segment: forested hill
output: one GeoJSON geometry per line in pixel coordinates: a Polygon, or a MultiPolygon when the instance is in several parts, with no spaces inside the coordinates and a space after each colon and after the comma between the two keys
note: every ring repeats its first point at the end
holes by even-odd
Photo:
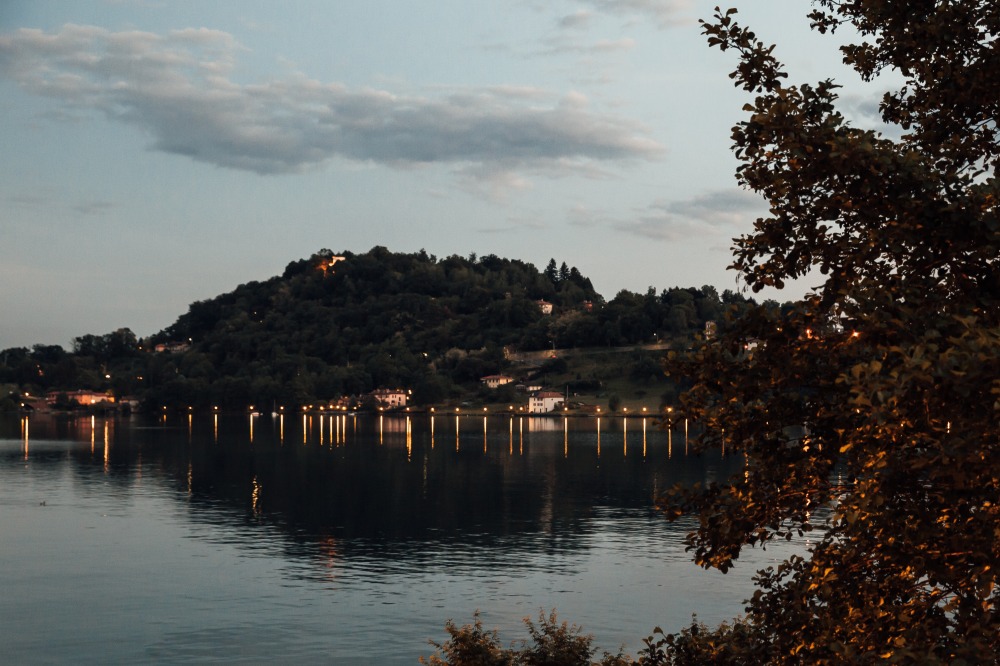
{"type": "Polygon", "coordinates": [[[588,279],[575,268],[556,268],[554,259],[545,273],[528,263],[490,255],[479,258],[453,256],[440,260],[425,253],[403,254],[376,247],[363,255],[322,250],[310,258],[290,263],[281,277],[245,284],[230,293],[192,304],[188,313],[156,337],[163,340],[198,340],[202,348],[221,342],[231,343],[241,362],[293,350],[338,366],[365,357],[373,346],[400,353],[441,354],[450,348],[475,349],[513,345],[528,349],[542,348],[549,341],[538,301],[545,300],[561,311],[581,308],[587,302],[601,301],[588,279]]]}
{"type": "Polygon", "coordinates": [[[281,276],[241,285],[233,291],[192,305],[173,325],[141,342],[127,328],[104,335],[85,335],[74,339],[74,351],[61,354],[61,347],[4,350],[0,379],[42,392],[55,390],[108,389],[158,405],[194,405],[299,404],[364,393],[379,387],[412,388],[415,403],[439,402],[475,389],[481,377],[510,370],[507,352],[580,347],[607,347],[674,340],[681,344],[728,308],[738,308],[746,299],[726,290],[721,298],[713,287],[674,289],[639,294],[623,291],[607,302],[577,269],[552,260],[543,271],[526,262],[489,255],[438,259],[424,252],[403,255],[378,246],[363,254],[325,250],[288,265],[281,276]]]}

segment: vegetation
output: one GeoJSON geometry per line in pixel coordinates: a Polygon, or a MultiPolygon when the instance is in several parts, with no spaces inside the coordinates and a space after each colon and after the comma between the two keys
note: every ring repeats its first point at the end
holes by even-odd
{"type": "Polygon", "coordinates": [[[172,326],[142,341],[128,329],[77,337],[70,353],[55,345],[0,350],[0,380],[35,395],[51,391],[96,390],[141,399],[148,407],[245,409],[249,404],[295,406],[360,395],[381,387],[409,389],[416,404],[525,401],[511,386],[495,392],[482,389],[479,379],[490,374],[509,373],[520,381],[603,395],[610,380],[625,407],[640,391],[659,396],[675,394],[652,351],[613,355],[565,353],[572,349],[601,349],[610,353],[620,347],[666,342],[685,349],[707,322],[745,309],[752,301],[727,290],[720,296],[713,287],[673,289],[639,294],[623,291],[606,302],[579,270],[551,260],[543,272],[528,263],[488,255],[439,259],[424,252],[403,254],[376,247],[364,254],[325,250],[289,264],[281,276],[241,285],[231,292],[193,305],[172,326]],[[538,301],[551,303],[553,312],[544,315],[538,301]],[[560,357],[550,358],[552,349],[560,349],[560,357]]]}
{"type": "Polygon", "coordinates": [[[768,662],[765,649],[755,626],[740,620],[711,629],[694,618],[689,626],[674,634],[665,634],[659,626],[643,642],[644,646],[634,658],[620,650],[614,654],[604,652],[599,660],[593,661],[596,651],[592,636],[583,634],[580,627],[558,622],[555,611],[546,616],[540,612],[538,626],[529,618],[524,619],[532,642],[523,641],[504,648],[496,630],[485,630],[477,610],[473,623],[458,627],[449,621],[445,626],[450,638],[443,643],[430,642],[438,651],[428,658],[421,658],[419,662],[433,666],[680,666],[723,664],[737,666],[756,666],[768,662]]]}
{"type": "Polygon", "coordinates": [[[845,61],[869,82],[883,74],[904,79],[901,88],[884,94],[879,109],[885,125],[902,130],[898,138],[850,126],[837,109],[837,86],[829,80],[792,87],[771,48],[735,21],[736,10],[720,11],[703,27],[711,45],[739,54],[735,83],[756,96],[733,134],[740,183],[766,197],[771,213],[735,242],[735,267],[754,291],[808,275],[822,283],[801,302],[783,309],[752,307],[717,336],[671,358],[670,371],[693,382],[682,401],[687,415],[707,426],[698,447],[725,447],[746,457],[745,471],[723,483],[676,489],[660,502],[670,519],[695,514],[700,526],[688,538],[698,564],[727,571],[743,548],[816,531],[810,551],[759,573],[745,618],[710,631],[698,624],[649,645],[652,663],[687,664],[996,663],[1000,648],[1000,433],[1000,96],[1000,7],[984,1],[817,0],[809,18],[818,32],[834,34],[844,25],[855,29],[859,42],[842,46],[845,61]]]}
{"type": "Polygon", "coordinates": [[[662,642],[655,642],[652,637],[647,640],[647,648],[636,661],[620,652],[614,655],[605,652],[600,661],[590,662],[596,651],[592,636],[583,634],[580,627],[559,621],[554,610],[547,616],[540,612],[537,625],[529,618],[524,619],[531,640],[504,648],[496,630],[485,630],[477,610],[473,623],[458,627],[450,620],[445,626],[450,638],[442,644],[431,641],[437,652],[428,658],[421,658],[420,663],[432,666],[459,665],[494,666],[576,666],[594,664],[605,666],[629,666],[633,665],[658,666],[670,663],[663,660],[662,642]]]}
{"type": "Polygon", "coordinates": [[[991,1],[819,0],[809,18],[820,33],[835,33],[844,25],[857,29],[859,43],[842,46],[844,58],[867,81],[885,74],[903,78],[904,85],[882,97],[882,121],[903,131],[899,139],[852,127],[838,111],[835,83],[792,86],[770,48],[734,20],[735,10],[720,12],[703,28],[711,44],[739,54],[735,83],[756,96],[733,133],[740,183],[766,197],[771,214],[735,243],[735,266],[754,290],[819,272],[823,284],[797,306],[779,311],[755,307],[734,326],[672,363],[672,370],[694,381],[683,402],[689,416],[707,425],[702,447],[725,446],[746,456],[746,472],[724,484],[677,490],[661,504],[672,517],[694,513],[701,525],[689,540],[699,565],[727,570],[745,545],[761,545],[807,531],[817,532],[811,552],[761,573],[745,619],[754,640],[742,646],[759,663],[993,663],[1000,652],[1000,504],[1000,226],[998,164],[1000,9],[991,1]]]}

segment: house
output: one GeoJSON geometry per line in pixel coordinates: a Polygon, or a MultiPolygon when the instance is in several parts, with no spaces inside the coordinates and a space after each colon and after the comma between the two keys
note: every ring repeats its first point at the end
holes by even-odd
{"type": "Polygon", "coordinates": [[[351,407],[352,401],[350,397],[346,396],[341,396],[336,399],[329,402],[329,407],[332,409],[341,410],[345,410],[351,407]]]}
{"type": "Polygon", "coordinates": [[[540,391],[533,394],[529,397],[528,409],[529,413],[535,414],[551,412],[564,403],[564,397],[561,393],[549,391],[540,391]]]}
{"type": "Polygon", "coordinates": [[[501,386],[511,383],[514,379],[512,377],[504,375],[490,375],[481,377],[480,381],[491,389],[495,389],[501,386]]]}
{"type": "Polygon", "coordinates": [[[168,342],[166,343],[159,343],[154,346],[154,353],[182,353],[188,351],[190,348],[190,342],[168,342]]]}
{"type": "Polygon", "coordinates": [[[537,304],[543,315],[551,315],[553,310],[553,304],[544,300],[538,300],[537,304]]]}
{"type": "Polygon", "coordinates": [[[46,394],[46,403],[50,406],[54,405],[59,401],[60,396],[64,396],[67,403],[74,403],[85,406],[96,405],[102,403],[107,403],[111,404],[115,403],[115,397],[109,392],[101,392],[85,390],[77,390],[75,391],[51,391],[46,394]]]}
{"type": "Polygon", "coordinates": [[[406,407],[408,392],[401,389],[385,389],[381,388],[373,391],[369,394],[380,406],[392,409],[393,408],[406,407]]]}

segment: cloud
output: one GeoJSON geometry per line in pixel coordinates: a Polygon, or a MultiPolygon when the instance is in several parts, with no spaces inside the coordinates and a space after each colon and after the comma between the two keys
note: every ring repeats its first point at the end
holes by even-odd
{"type": "Polygon", "coordinates": [[[100,215],[113,209],[116,206],[111,202],[100,200],[95,201],[85,201],[72,206],[72,209],[80,214],[89,216],[94,215],[100,215]]]}
{"type": "Polygon", "coordinates": [[[652,20],[658,27],[663,28],[689,24],[692,22],[689,12],[693,7],[691,0],[579,0],[580,3],[602,13],[643,19],[652,20]]]}
{"type": "Polygon", "coordinates": [[[693,237],[716,237],[724,233],[728,238],[740,232],[740,228],[749,229],[752,222],[767,210],[763,199],[757,195],[743,190],[734,189],[713,191],[680,201],[658,202],[652,205],[635,220],[616,224],[617,229],[647,238],[671,241],[685,240],[693,237]]]}
{"type": "Polygon", "coordinates": [[[681,241],[693,238],[708,239],[724,237],[728,239],[739,234],[741,230],[749,230],[753,221],[766,212],[765,202],[755,194],[737,189],[713,191],[684,200],[655,202],[626,221],[603,212],[580,207],[573,208],[569,214],[569,224],[586,228],[607,227],[644,238],[663,241],[681,241]]]}
{"type": "Polygon", "coordinates": [[[511,217],[506,220],[507,224],[503,226],[492,226],[479,228],[477,231],[482,234],[493,235],[504,235],[529,231],[543,230],[547,227],[537,219],[524,217],[511,217]]]}
{"type": "Polygon", "coordinates": [[[653,159],[663,151],[644,126],[621,117],[590,111],[575,93],[564,99],[543,90],[508,88],[455,89],[422,96],[372,88],[352,89],[338,83],[323,83],[298,74],[260,82],[240,83],[234,76],[243,47],[227,32],[191,28],[162,35],[137,31],[113,32],[93,26],[67,25],[54,34],[28,28],[0,36],[0,74],[30,93],[55,99],[70,113],[91,110],[148,132],[152,148],[218,166],[266,174],[291,173],[313,168],[335,158],[403,167],[439,163],[471,173],[519,169],[556,169],[598,163],[653,159]]]}
{"type": "Polygon", "coordinates": [[[609,39],[601,39],[591,42],[583,42],[573,39],[566,39],[559,36],[543,41],[544,46],[532,55],[546,56],[571,53],[587,56],[602,56],[614,53],[633,50],[637,44],[633,38],[609,39]]]}
{"type": "Polygon", "coordinates": [[[898,140],[905,131],[899,126],[885,123],[882,118],[880,106],[886,91],[882,90],[863,95],[853,94],[843,94],[838,101],[840,109],[850,123],[858,128],[875,130],[887,138],[898,140]]]}
{"type": "Polygon", "coordinates": [[[559,27],[566,29],[578,30],[587,28],[591,22],[593,17],[593,13],[585,10],[581,10],[562,17],[558,22],[559,27]]]}

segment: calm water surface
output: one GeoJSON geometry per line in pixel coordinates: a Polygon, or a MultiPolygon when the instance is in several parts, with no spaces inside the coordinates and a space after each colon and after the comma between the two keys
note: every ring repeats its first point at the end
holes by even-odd
{"type": "Polygon", "coordinates": [[[602,649],[636,651],[655,625],[678,630],[695,614],[710,624],[735,616],[752,590],[752,574],[802,544],[746,553],[729,575],[699,570],[684,551],[683,537],[691,524],[669,525],[652,509],[653,498],[674,484],[722,479],[739,470],[738,458],[686,455],[683,429],[669,434],[640,419],[558,419],[498,416],[326,417],[219,416],[194,414],[160,418],[76,418],[0,416],[0,642],[7,663],[209,662],[410,663],[433,651],[427,639],[443,640],[445,620],[467,623],[480,608],[487,627],[498,627],[505,642],[525,637],[521,618],[557,607],[560,618],[583,626],[602,649]]]}

